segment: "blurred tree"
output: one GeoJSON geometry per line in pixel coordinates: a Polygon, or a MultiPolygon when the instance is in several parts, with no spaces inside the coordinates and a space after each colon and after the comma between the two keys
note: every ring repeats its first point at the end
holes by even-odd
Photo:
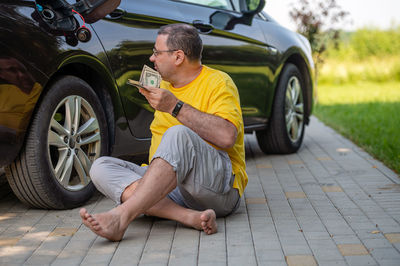
{"type": "Polygon", "coordinates": [[[318,75],[318,68],[324,61],[323,53],[325,52],[328,41],[333,41],[336,48],[340,35],[337,26],[347,17],[349,13],[345,11],[337,4],[336,0],[300,0],[292,4],[291,10],[289,12],[290,17],[297,24],[297,31],[308,39],[311,45],[316,69],[316,78],[318,75]]]}

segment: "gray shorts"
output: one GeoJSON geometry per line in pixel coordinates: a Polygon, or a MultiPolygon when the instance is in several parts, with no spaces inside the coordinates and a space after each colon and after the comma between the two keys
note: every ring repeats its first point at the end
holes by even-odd
{"type": "MultiPolygon", "coordinates": [[[[152,160],[156,158],[161,158],[169,163],[173,168],[176,173],[177,183],[177,187],[169,193],[168,197],[178,204],[184,207],[197,210],[213,209],[219,217],[228,215],[239,207],[240,201],[238,190],[232,187],[235,176],[232,173],[232,168],[230,159],[228,155],[225,151],[217,150],[208,144],[194,132],[187,127],[179,125],[169,128],[164,134],[161,142],[152,160]]],[[[133,163],[110,157],[101,157],[94,162],[90,171],[90,175],[94,184],[98,190],[118,204],[120,204],[121,196],[125,188],[142,177],[146,171],[148,167],[141,167],[133,163]]]]}

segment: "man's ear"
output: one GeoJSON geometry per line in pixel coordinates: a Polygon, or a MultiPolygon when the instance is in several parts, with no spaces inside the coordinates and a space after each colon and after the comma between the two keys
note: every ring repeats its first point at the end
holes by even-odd
{"type": "Polygon", "coordinates": [[[183,51],[182,50],[178,50],[177,52],[176,50],[175,57],[175,64],[177,65],[181,65],[185,60],[185,55],[183,51]]]}

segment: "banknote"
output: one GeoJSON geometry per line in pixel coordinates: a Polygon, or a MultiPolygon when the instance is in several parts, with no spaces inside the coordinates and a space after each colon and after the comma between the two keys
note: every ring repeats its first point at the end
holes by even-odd
{"type": "Polygon", "coordinates": [[[138,81],[130,79],[128,79],[127,83],[130,85],[132,85],[138,88],[141,88],[147,90],[144,86],[143,88],[143,85],[138,81]]]}
{"type": "Polygon", "coordinates": [[[141,75],[139,82],[143,85],[147,86],[156,87],[158,88],[160,86],[161,78],[160,74],[156,71],[146,65],[145,64],[142,70],[141,75]]]}
{"type": "Polygon", "coordinates": [[[128,79],[128,84],[135,86],[139,88],[146,89],[142,86],[160,87],[161,79],[161,77],[159,73],[146,65],[144,65],[140,76],[140,80],[138,81],[130,79],[128,79]]]}

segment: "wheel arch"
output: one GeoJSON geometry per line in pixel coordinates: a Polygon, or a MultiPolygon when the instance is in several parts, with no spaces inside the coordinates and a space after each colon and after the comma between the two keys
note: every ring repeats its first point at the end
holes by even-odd
{"type": "Polygon", "coordinates": [[[41,96],[43,96],[47,90],[51,87],[50,85],[61,76],[69,75],[77,77],[88,83],[92,88],[98,97],[101,103],[106,116],[109,134],[109,154],[115,141],[115,118],[118,113],[123,112],[121,106],[119,95],[118,88],[113,79],[112,74],[107,70],[106,66],[97,59],[86,56],[75,56],[69,58],[63,62],[51,76],[47,83],[41,96]]]}
{"type": "MultiPolygon", "coordinates": [[[[314,86],[313,71],[306,62],[306,61],[301,54],[297,53],[292,53],[286,60],[282,68],[287,64],[290,63],[294,65],[298,68],[300,72],[303,77],[303,80],[305,84],[306,89],[305,92],[305,106],[306,104],[305,113],[305,124],[309,124],[311,112],[312,112],[313,102],[313,92],[314,86]]],[[[278,81],[280,77],[281,76],[279,76],[278,81]]]]}

